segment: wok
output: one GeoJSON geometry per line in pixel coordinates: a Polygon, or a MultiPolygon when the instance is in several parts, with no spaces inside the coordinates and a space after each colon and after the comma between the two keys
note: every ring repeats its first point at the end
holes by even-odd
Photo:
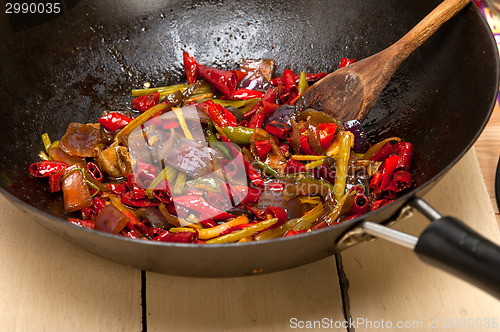
{"type": "MultiPolygon", "coordinates": [[[[0,124],[0,174],[1,192],[39,223],[71,242],[97,255],[141,269],[175,275],[205,277],[232,277],[283,270],[327,257],[345,247],[345,234],[378,233],[378,226],[398,214],[403,207],[413,206],[435,220],[422,236],[416,251],[438,264],[445,260],[458,275],[474,278],[479,286],[500,296],[500,254],[496,246],[464,229],[453,218],[443,218],[418,198],[426,193],[469,149],[487,122],[494,105],[498,91],[499,63],[496,44],[486,23],[475,6],[469,5],[453,18],[402,64],[363,123],[373,142],[389,136],[399,136],[415,145],[413,189],[393,203],[367,215],[329,228],[293,237],[260,242],[206,246],[138,241],[81,228],[67,223],[59,194],[49,194],[46,184],[28,175],[28,165],[37,159],[42,146],[40,136],[47,131],[52,138],[62,137],[69,122],[93,122],[103,109],[121,109],[130,107],[130,90],[150,81],[153,85],[165,85],[183,81],[182,50],[188,50],[200,63],[233,69],[241,58],[275,58],[278,72],[285,70],[316,72],[336,70],[341,57],[361,59],[380,51],[395,42],[437,5],[438,1],[395,0],[382,2],[361,0],[335,1],[179,1],[109,1],[89,0],[63,3],[62,14],[42,16],[2,15],[0,34],[0,104],[2,109],[0,124]]],[[[413,248],[416,241],[404,237],[402,241],[413,248]]],[[[357,238],[349,237],[350,243],[356,242],[357,238]]]]}

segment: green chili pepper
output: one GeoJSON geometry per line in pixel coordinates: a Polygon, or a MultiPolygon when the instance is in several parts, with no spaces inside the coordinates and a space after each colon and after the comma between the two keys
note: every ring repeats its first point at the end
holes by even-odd
{"type": "Polygon", "coordinates": [[[244,127],[236,127],[226,126],[228,127],[221,128],[221,129],[230,141],[236,144],[250,144],[250,139],[255,129],[248,128],[244,127]]]}
{"type": "Polygon", "coordinates": [[[225,143],[219,141],[215,135],[213,131],[214,127],[212,121],[209,121],[206,131],[207,136],[207,140],[209,144],[210,147],[213,148],[217,149],[223,153],[224,155],[230,159],[234,158],[231,153],[225,145],[225,143]]]}
{"type": "Polygon", "coordinates": [[[46,152],[49,153],[49,148],[50,148],[52,144],[50,139],[48,133],[44,133],[43,135],[42,133],[42,139],[45,149],[46,152]]]}
{"type": "Polygon", "coordinates": [[[256,103],[260,101],[260,98],[255,98],[247,100],[224,100],[211,98],[208,98],[201,101],[209,100],[213,100],[212,101],[225,107],[227,106],[231,106],[240,109],[240,111],[244,114],[250,110],[256,103]]]}
{"type": "Polygon", "coordinates": [[[278,178],[280,177],[279,173],[275,170],[266,164],[256,159],[254,161],[257,165],[265,174],[278,178]]]}
{"type": "Polygon", "coordinates": [[[228,234],[206,241],[206,242],[211,244],[216,243],[226,243],[235,242],[245,237],[250,236],[256,232],[263,230],[275,224],[278,220],[278,218],[271,218],[260,222],[256,223],[241,230],[228,234]]]}
{"type": "Polygon", "coordinates": [[[219,191],[223,182],[219,178],[211,177],[205,177],[203,178],[199,178],[188,181],[186,184],[188,186],[205,185],[211,188],[219,191]]]}
{"type": "Polygon", "coordinates": [[[299,95],[306,91],[309,87],[309,86],[305,72],[301,72],[299,75],[299,78],[297,86],[299,95]]]}

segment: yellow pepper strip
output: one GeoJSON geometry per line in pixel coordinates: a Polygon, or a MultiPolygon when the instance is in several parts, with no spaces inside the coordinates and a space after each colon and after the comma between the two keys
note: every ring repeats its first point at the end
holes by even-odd
{"type": "Polygon", "coordinates": [[[230,221],[218,225],[214,227],[199,230],[199,238],[203,240],[214,238],[220,236],[221,233],[226,230],[234,226],[242,224],[247,224],[249,221],[247,216],[243,215],[242,215],[230,221]]]}
{"type": "Polygon", "coordinates": [[[326,157],[323,157],[323,158],[313,161],[305,165],[305,169],[309,170],[314,168],[319,167],[323,164],[323,162],[326,157]]]}
{"type": "Polygon", "coordinates": [[[300,200],[301,204],[319,204],[321,201],[319,196],[315,197],[299,197],[299,202],[300,200]]]}
{"type": "Polygon", "coordinates": [[[296,231],[305,230],[309,229],[316,220],[322,215],[324,211],[324,207],[322,203],[320,203],[315,207],[311,210],[306,213],[303,217],[299,219],[299,222],[295,224],[292,228],[292,230],[296,231]]]}
{"type": "Polygon", "coordinates": [[[187,220],[192,223],[195,224],[197,224],[199,222],[199,218],[195,215],[192,213],[188,215],[187,220]]]}
{"type": "Polygon", "coordinates": [[[177,170],[168,165],[166,167],[159,172],[155,179],[151,182],[149,186],[146,190],[145,193],[150,199],[153,198],[153,191],[159,183],[165,179],[166,179],[170,182],[173,183],[174,180],[177,174],[177,170]]]}
{"type": "Polygon", "coordinates": [[[342,133],[340,133],[336,135],[335,135],[334,139],[332,142],[332,143],[326,152],[326,155],[331,157],[332,156],[336,155],[338,152],[338,150],[340,142],[340,135],[342,133]]]}
{"type": "Polygon", "coordinates": [[[186,105],[190,104],[194,102],[198,103],[199,102],[203,99],[213,98],[213,92],[209,92],[207,93],[194,95],[184,100],[183,104],[186,105]]]}
{"type": "Polygon", "coordinates": [[[191,140],[193,140],[193,137],[187,126],[184,115],[181,109],[177,107],[173,107],[172,110],[175,114],[179,121],[179,123],[185,135],[185,137],[191,140]]]}
{"type": "Polygon", "coordinates": [[[140,126],[148,120],[153,116],[161,111],[166,108],[168,108],[166,104],[161,103],[152,107],[140,115],[129,123],[123,128],[121,129],[115,137],[115,141],[120,141],[120,138],[124,136],[129,134],[138,127],[140,126]]]}
{"type": "Polygon", "coordinates": [[[237,241],[237,243],[249,242],[254,241],[253,236],[247,236],[249,237],[245,237],[237,241]]]}
{"type": "Polygon", "coordinates": [[[50,160],[48,156],[44,151],[40,151],[40,153],[38,155],[41,160],[50,160]]]}
{"type": "Polygon", "coordinates": [[[340,140],[339,149],[336,158],[337,163],[336,166],[336,172],[334,184],[334,196],[338,202],[341,200],[345,192],[347,175],[349,158],[350,158],[351,144],[351,133],[347,131],[340,134],[340,140]]]}
{"type": "Polygon", "coordinates": [[[43,133],[42,136],[42,141],[45,148],[45,151],[49,152],[49,148],[50,148],[52,144],[50,139],[48,133],[43,133]]]}
{"type": "Polygon", "coordinates": [[[299,95],[303,94],[309,87],[309,86],[305,72],[301,72],[299,75],[299,78],[297,86],[299,95]]]}
{"type": "Polygon", "coordinates": [[[377,143],[370,148],[360,159],[369,159],[385,145],[391,141],[395,141],[399,142],[402,140],[398,137],[391,137],[377,143]]]}
{"type": "Polygon", "coordinates": [[[173,192],[176,194],[181,194],[185,186],[186,180],[186,174],[182,172],[179,172],[175,181],[173,192]]]}
{"type": "Polygon", "coordinates": [[[321,203],[309,211],[305,213],[302,217],[294,219],[289,220],[282,225],[276,228],[267,230],[262,232],[255,236],[255,240],[259,240],[271,239],[283,236],[287,232],[291,230],[300,223],[302,222],[305,224],[312,224],[320,217],[324,210],[323,204],[321,203]]]}
{"type": "Polygon", "coordinates": [[[321,160],[325,158],[325,156],[319,155],[291,155],[291,159],[297,160],[300,161],[314,161],[321,160]]]}
{"type": "Polygon", "coordinates": [[[256,223],[239,231],[236,231],[232,233],[217,237],[205,242],[208,244],[217,244],[235,242],[245,237],[250,236],[256,232],[263,230],[275,224],[278,220],[278,218],[271,218],[265,220],[261,222],[256,223]]]}
{"type": "Polygon", "coordinates": [[[161,94],[166,94],[179,90],[182,92],[187,89],[190,85],[186,83],[187,84],[180,84],[169,86],[164,87],[160,87],[145,89],[133,89],[131,93],[132,97],[136,97],[146,95],[152,93],[156,91],[160,93],[161,94]]]}
{"type": "Polygon", "coordinates": [[[173,233],[186,232],[193,232],[193,233],[197,231],[196,229],[187,227],[173,227],[169,229],[169,232],[173,233]]]}

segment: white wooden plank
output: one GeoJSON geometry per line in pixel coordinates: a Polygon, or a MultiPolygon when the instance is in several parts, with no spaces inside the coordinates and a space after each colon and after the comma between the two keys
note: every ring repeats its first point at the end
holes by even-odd
{"type": "Polygon", "coordinates": [[[326,324],[333,331],[345,331],[345,328],[335,328],[334,321],[344,321],[339,285],[335,263],[335,258],[331,257],[302,267],[267,275],[227,279],[212,279],[173,277],[151,273],[146,273],[147,291],[148,332],[163,331],[241,331],[249,330],[262,331],[277,331],[286,330],[319,321],[316,326],[326,324]]]}
{"type": "Polygon", "coordinates": [[[141,284],[140,271],[113,263],[90,254],[56,236],[30,219],[2,196],[0,197],[0,330],[12,332],[20,331],[141,331],[141,284]]]}

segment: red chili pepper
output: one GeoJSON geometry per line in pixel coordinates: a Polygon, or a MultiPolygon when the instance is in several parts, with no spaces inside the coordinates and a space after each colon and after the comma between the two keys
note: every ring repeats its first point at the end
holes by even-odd
{"type": "Polygon", "coordinates": [[[342,58],[340,64],[340,68],[342,68],[356,62],[358,61],[355,59],[342,58]]]}
{"type": "Polygon", "coordinates": [[[291,100],[295,99],[298,95],[298,88],[295,81],[293,73],[290,69],[286,69],[283,73],[283,79],[284,85],[289,94],[289,100],[291,100]]]}
{"type": "Polygon", "coordinates": [[[291,100],[289,91],[284,84],[279,84],[278,87],[278,94],[279,98],[283,104],[288,104],[290,100],[291,100]]]}
{"type": "Polygon", "coordinates": [[[121,232],[120,230],[120,235],[126,237],[136,239],[141,239],[141,238],[138,233],[134,230],[130,230],[126,231],[127,230],[122,230],[121,232]]]}
{"type": "Polygon", "coordinates": [[[387,143],[378,151],[370,158],[370,160],[375,161],[383,161],[389,157],[397,152],[393,145],[389,143],[387,143]]]}
{"type": "Polygon", "coordinates": [[[260,101],[260,102],[262,106],[262,112],[264,115],[264,117],[266,117],[274,113],[275,111],[279,106],[279,105],[265,101],[260,101]]]}
{"type": "Polygon", "coordinates": [[[238,70],[233,70],[236,74],[237,75],[237,79],[238,83],[244,79],[248,74],[249,73],[244,71],[238,70]]]}
{"type": "Polygon", "coordinates": [[[142,162],[138,160],[137,159],[136,166],[136,172],[135,170],[136,177],[139,177],[144,184],[145,181],[149,181],[149,182],[154,180],[158,174],[158,167],[155,166],[147,163],[142,162]]]}
{"type": "Polygon", "coordinates": [[[185,72],[189,83],[192,84],[196,81],[197,76],[199,72],[199,65],[195,59],[188,52],[184,51],[183,52],[183,60],[185,72]]]}
{"type": "Polygon", "coordinates": [[[268,124],[266,126],[266,131],[272,135],[281,139],[286,139],[292,130],[291,126],[286,123],[282,122],[284,121],[273,120],[268,124]]]}
{"type": "Polygon", "coordinates": [[[133,120],[131,118],[117,112],[111,112],[106,115],[102,117],[97,120],[104,128],[111,132],[115,132],[121,129],[133,120]]]}
{"type": "Polygon", "coordinates": [[[198,233],[197,231],[193,232],[189,231],[187,232],[183,232],[171,233],[167,231],[165,231],[151,240],[155,241],[168,242],[189,243],[197,243],[198,239],[198,233]]]}
{"type": "Polygon", "coordinates": [[[389,183],[395,170],[399,160],[399,157],[396,155],[394,155],[389,157],[385,160],[383,169],[382,174],[383,176],[380,187],[381,190],[384,190],[385,188],[389,183]]]}
{"type": "Polygon", "coordinates": [[[246,195],[243,201],[241,202],[247,203],[254,204],[258,202],[262,194],[262,190],[259,188],[255,188],[249,187],[246,195]]]}
{"type": "Polygon", "coordinates": [[[165,179],[162,185],[157,185],[153,190],[153,195],[156,199],[162,203],[167,204],[171,202],[172,194],[171,196],[170,186],[171,188],[169,181],[165,179]]]}
{"type": "Polygon", "coordinates": [[[101,197],[97,196],[93,198],[93,204],[91,207],[92,210],[97,214],[102,211],[107,204],[105,200],[101,197]]]}
{"type": "Polygon", "coordinates": [[[276,104],[277,100],[278,92],[277,88],[273,87],[270,87],[262,97],[260,101],[274,104],[276,104]]]}
{"type": "Polygon", "coordinates": [[[376,210],[386,205],[392,201],[385,199],[379,199],[381,200],[377,200],[372,203],[372,211],[376,210]]]}
{"type": "Polygon", "coordinates": [[[400,192],[410,188],[411,187],[412,177],[411,173],[407,171],[403,170],[399,170],[394,173],[391,182],[394,182],[396,188],[396,192],[400,192]]]}
{"type": "Polygon", "coordinates": [[[398,164],[396,168],[398,169],[409,170],[412,160],[414,152],[414,149],[412,144],[408,142],[399,142],[394,145],[394,146],[400,158],[398,164]]]}
{"type": "Polygon", "coordinates": [[[299,161],[293,159],[289,159],[285,167],[284,172],[286,174],[292,174],[304,172],[307,172],[307,170],[304,165],[299,161]]]}
{"type": "Polygon", "coordinates": [[[283,142],[278,145],[278,147],[279,147],[281,151],[284,156],[287,156],[287,154],[289,151],[290,147],[287,143],[283,142]]]}
{"type": "Polygon", "coordinates": [[[145,198],[136,198],[137,196],[131,190],[121,197],[121,202],[124,204],[135,207],[154,207],[159,205],[159,202],[155,202],[147,199],[145,198]]]}
{"type": "Polygon", "coordinates": [[[195,211],[201,213],[200,221],[206,219],[212,219],[216,221],[224,220],[230,218],[234,217],[234,215],[230,214],[215,207],[208,203],[202,198],[188,195],[190,196],[183,196],[173,197],[173,200],[176,205],[181,205],[187,208],[195,211]]]}
{"type": "Polygon", "coordinates": [[[127,191],[127,189],[125,185],[118,183],[114,184],[107,184],[107,185],[111,192],[120,196],[123,196],[127,191]]]}
{"type": "Polygon", "coordinates": [[[268,207],[265,209],[265,213],[264,213],[266,217],[270,216],[273,218],[278,218],[277,222],[268,228],[271,229],[276,228],[284,224],[288,219],[288,215],[286,211],[283,208],[279,207],[268,207]]]}
{"type": "Polygon", "coordinates": [[[76,218],[68,218],[68,222],[75,225],[93,230],[95,226],[95,224],[93,221],[89,220],[83,220],[76,218]]]}
{"type": "Polygon", "coordinates": [[[140,112],[144,112],[150,108],[158,104],[160,95],[157,91],[153,92],[153,93],[138,97],[134,99],[133,100],[132,105],[133,103],[133,109],[139,110],[140,112]]]}
{"type": "Polygon", "coordinates": [[[96,180],[100,182],[104,181],[103,180],[103,175],[101,171],[98,166],[94,163],[93,162],[89,162],[88,164],[87,162],[87,168],[92,177],[96,180]]]}
{"type": "Polygon", "coordinates": [[[335,124],[331,123],[320,123],[318,126],[318,139],[322,148],[326,150],[330,147],[333,141],[337,127],[335,124]]]}
{"type": "Polygon", "coordinates": [[[324,220],[320,222],[315,224],[312,227],[311,225],[311,230],[316,230],[324,228],[329,227],[329,224],[325,221],[324,220]]]}
{"type": "Polygon", "coordinates": [[[227,110],[221,105],[213,102],[208,104],[208,114],[213,121],[221,128],[229,126],[237,126],[237,121],[233,114],[227,110]]]}
{"type": "Polygon", "coordinates": [[[270,142],[270,140],[261,140],[263,141],[258,141],[254,143],[258,155],[261,160],[265,160],[267,156],[268,153],[272,150],[272,146],[270,142]]]}
{"type": "Polygon", "coordinates": [[[303,230],[297,231],[291,230],[287,232],[283,237],[287,237],[292,236],[303,233],[307,232],[307,230],[303,230]]]}
{"type": "Polygon", "coordinates": [[[238,74],[234,71],[227,71],[202,65],[199,65],[199,74],[202,76],[226,97],[231,98],[233,97],[238,81],[238,74]]]}
{"type": "Polygon", "coordinates": [[[258,111],[253,115],[248,124],[248,128],[254,128],[252,129],[260,128],[263,126],[264,120],[265,117],[261,110],[258,111]]]}
{"type": "Polygon", "coordinates": [[[62,171],[58,172],[52,173],[48,175],[49,181],[49,191],[52,192],[57,192],[61,190],[61,181],[64,174],[64,171],[62,171]]]}
{"type": "Polygon", "coordinates": [[[396,194],[397,188],[396,184],[394,181],[390,181],[386,187],[382,190],[382,197],[386,198],[387,199],[394,199],[396,198],[396,194]]]}
{"type": "Polygon", "coordinates": [[[353,204],[351,208],[350,213],[355,214],[362,214],[369,210],[368,209],[370,204],[369,200],[364,194],[360,193],[358,193],[354,198],[353,204]]]}
{"type": "Polygon", "coordinates": [[[382,181],[383,177],[381,170],[373,175],[370,181],[369,188],[370,191],[375,191],[380,188],[380,185],[382,181]]]}
{"type": "MultiPolygon", "coordinates": [[[[326,76],[327,74],[326,72],[323,72],[319,73],[305,73],[307,81],[316,81],[326,76]]],[[[270,82],[273,86],[277,86],[281,84],[284,84],[284,80],[282,76],[280,76],[271,80],[270,82]]],[[[294,82],[298,82],[300,74],[295,74],[294,77],[294,82]]]]}
{"type": "Polygon", "coordinates": [[[329,182],[334,183],[335,179],[335,176],[336,172],[328,167],[327,165],[323,164],[321,166],[314,169],[313,168],[313,173],[316,178],[321,178],[329,182]]]}
{"type": "Polygon", "coordinates": [[[269,190],[273,191],[282,192],[283,192],[285,187],[285,183],[279,182],[271,182],[273,183],[269,183],[269,190]]]}
{"type": "Polygon", "coordinates": [[[61,161],[56,161],[44,160],[39,162],[34,163],[29,166],[29,170],[32,176],[39,177],[47,177],[51,174],[59,173],[65,170],[69,165],[61,161]]]}
{"type": "Polygon", "coordinates": [[[257,98],[262,98],[264,95],[264,93],[260,91],[242,88],[237,90],[236,90],[233,95],[232,99],[236,99],[247,100],[257,98]]]}
{"type": "Polygon", "coordinates": [[[256,218],[261,220],[265,219],[265,210],[263,209],[258,208],[245,203],[242,203],[243,206],[251,213],[256,216],[256,218]]]}
{"type": "Polygon", "coordinates": [[[249,178],[251,183],[255,186],[263,189],[264,187],[264,182],[261,176],[260,175],[250,163],[249,164],[245,157],[244,159],[245,165],[245,169],[249,178]]]}
{"type": "Polygon", "coordinates": [[[311,148],[308,140],[308,136],[306,135],[300,135],[300,140],[299,138],[300,143],[300,147],[301,153],[308,155],[317,155],[311,148]]]}

